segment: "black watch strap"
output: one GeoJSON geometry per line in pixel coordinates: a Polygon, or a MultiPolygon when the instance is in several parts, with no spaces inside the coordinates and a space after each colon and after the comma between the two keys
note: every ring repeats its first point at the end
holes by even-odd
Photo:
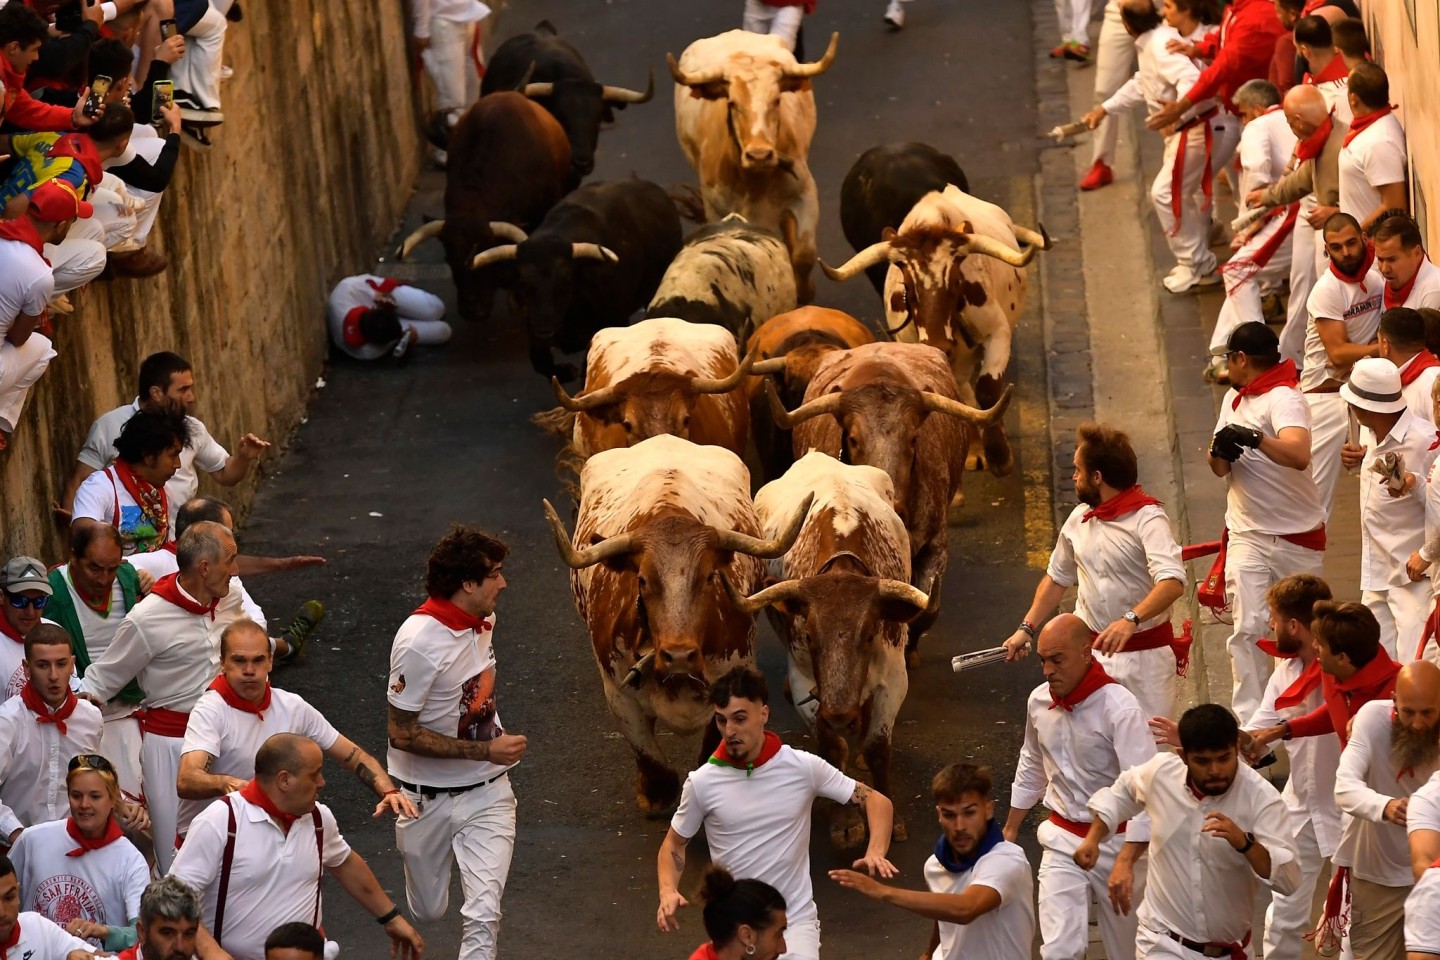
{"type": "Polygon", "coordinates": [[[1247,832],[1245,835],[1246,842],[1244,846],[1239,848],[1238,852],[1243,855],[1248,853],[1252,847],[1254,847],[1256,843],[1256,839],[1253,833],[1247,832]]]}

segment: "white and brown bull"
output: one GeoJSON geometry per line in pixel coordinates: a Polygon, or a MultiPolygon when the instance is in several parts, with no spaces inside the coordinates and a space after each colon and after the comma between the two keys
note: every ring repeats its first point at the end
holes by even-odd
{"type": "Polygon", "coordinates": [[[676,128],[681,148],[698,175],[706,220],[715,221],[730,213],[739,213],[752,223],[779,231],[790,251],[800,303],[809,303],[815,293],[811,272],[817,259],[816,236],[819,208],[816,184],[808,166],[808,153],[816,126],[816,104],[810,80],[829,69],[836,56],[839,34],[834,34],[821,61],[799,64],[780,38],[739,29],[692,42],[678,61],[667,53],[667,62],[675,82],[676,128]]]}
{"type": "MultiPolygon", "coordinates": [[[[754,500],[765,535],[776,535],[807,499],[814,497],[798,538],[784,557],[767,563],[774,584],[750,596],[733,598],[746,611],[764,609],[789,652],[787,682],[800,713],[817,737],[820,755],[838,768],[845,770],[850,738],[855,739],[873,777],[875,789],[890,797],[891,748],[896,718],[909,688],[905,659],[906,626],[938,601],[938,589],[926,594],[911,584],[910,543],[903,523],[893,508],[894,489],[889,477],[877,467],[843,464],[827,454],[813,451],[797,461],[783,477],[764,486],[754,500]]],[[[857,809],[839,806],[831,822],[832,841],[842,848],[859,842],[866,833],[857,809]]],[[[895,838],[904,839],[903,821],[895,819],[895,838]]]]}
{"type": "MultiPolygon", "coordinates": [[[[983,429],[1002,417],[1012,391],[1007,387],[993,406],[983,411],[961,401],[945,355],[924,344],[874,343],[824,356],[800,408],[787,413],[770,383],[766,388],[777,423],[792,430],[796,457],[816,449],[844,462],[878,467],[888,475],[894,487],[895,507],[909,534],[912,584],[924,590],[939,589],[948,561],[948,518],[950,505],[959,494],[971,428],[983,429]]],[[[936,619],[932,609],[910,624],[906,655],[912,665],[918,662],[918,640],[936,619]]]]}
{"type": "Polygon", "coordinates": [[[630,447],[601,452],[588,460],[581,473],[579,511],[573,543],[548,500],[545,505],[558,550],[569,568],[577,608],[588,629],[608,705],[637,760],[637,801],[645,812],[656,815],[671,807],[679,796],[680,777],[667,761],[656,739],[656,721],[685,736],[704,731],[701,760],[711,753],[719,740],[707,694],[709,683],[734,666],[754,660],[755,619],[734,605],[723,582],[748,595],[762,586],[763,560],[780,556],[794,543],[809,503],[799,508],[790,526],[778,538],[763,538],[751,498],[748,471],[736,454],[663,434],[630,447]]]}
{"type": "MultiPolygon", "coordinates": [[[[901,340],[928,344],[946,352],[963,401],[985,407],[996,403],[1006,389],[1005,377],[1010,357],[1013,332],[1027,294],[1025,268],[1037,251],[1051,247],[1049,236],[1015,225],[1002,208],[973,196],[952,185],[924,196],[912,209],[897,231],[886,230],[883,239],[860,251],[838,269],[821,264],[830,278],[845,281],[878,264],[889,263],[883,295],[889,333],[901,340]]],[[[983,447],[989,470],[996,476],[1008,475],[1013,468],[1013,455],[1001,421],[997,419],[983,431],[983,447]]]]}
{"type": "Polygon", "coordinates": [[[755,357],[738,358],[734,336],[725,328],[672,318],[654,318],[626,327],[608,327],[594,334],[588,356],[584,393],[572,398],[555,379],[551,381],[560,405],[575,414],[571,443],[574,453],[583,459],[604,450],[635,445],[654,436],[669,434],[701,444],[719,446],[743,456],[749,431],[749,405],[743,382],[755,357]]]}

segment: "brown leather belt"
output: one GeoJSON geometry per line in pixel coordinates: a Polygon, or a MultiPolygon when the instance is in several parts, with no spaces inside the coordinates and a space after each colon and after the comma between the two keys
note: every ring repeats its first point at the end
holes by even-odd
{"type": "Polygon", "coordinates": [[[1338,393],[1343,383],[1332,378],[1328,378],[1323,383],[1316,387],[1302,391],[1306,394],[1327,394],[1338,393]]]}

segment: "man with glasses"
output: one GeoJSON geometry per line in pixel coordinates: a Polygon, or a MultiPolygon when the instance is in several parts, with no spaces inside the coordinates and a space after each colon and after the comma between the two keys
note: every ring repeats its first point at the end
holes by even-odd
{"type": "Polygon", "coordinates": [[[4,602],[0,609],[0,632],[9,642],[0,642],[0,704],[18,694],[26,681],[23,646],[27,635],[42,622],[43,612],[51,601],[53,592],[44,564],[34,557],[17,556],[10,559],[0,570],[0,589],[4,602]]]}

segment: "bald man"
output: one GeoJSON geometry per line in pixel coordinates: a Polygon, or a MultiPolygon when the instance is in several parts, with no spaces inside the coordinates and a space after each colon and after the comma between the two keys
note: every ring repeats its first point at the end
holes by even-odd
{"type": "Polygon", "coordinates": [[[1113,783],[1122,771],[1147,762],[1155,753],[1146,718],[1135,695],[1110,677],[1093,654],[1089,625],[1071,613],[1051,619],[1037,636],[1037,653],[1045,680],[1028,696],[1025,737],[1012,787],[1011,808],[1002,832],[1014,843],[1027,813],[1042,797],[1051,814],[1036,832],[1043,851],[1039,875],[1039,921],[1042,937],[1041,960],[1082,960],[1086,953],[1089,904],[1092,894],[1100,906],[1096,920],[1110,960],[1134,960],[1137,925],[1135,909],[1143,891],[1144,861],[1135,862],[1148,848],[1149,822],[1142,814],[1101,844],[1099,871],[1088,872],[1075,865],[1074,852],[1089,831],[1091,818],[1086,805],[1091,795],[1113,783]],[[1108,899],[1115,909],[1103,906],[1108,899]]]}
{"type": "Polygon", "coordinates": [[[1440,755],[1440,668],[1427,661],[1415,661],[1402,668],[1396,678],[1394,700],[1372,700],[1355,713],[1349,742],[1341,757],[1336,777],[1336,798],[1341,810],[1348,814],[1334,862],[1350,870],[1351,908],[1350,942],[1355,960],[1393,960],[1404,955],[1404,904],[1415,880],[1407,834],[1407,814],[1410,796],[1435,773],[1440,755]]]}

